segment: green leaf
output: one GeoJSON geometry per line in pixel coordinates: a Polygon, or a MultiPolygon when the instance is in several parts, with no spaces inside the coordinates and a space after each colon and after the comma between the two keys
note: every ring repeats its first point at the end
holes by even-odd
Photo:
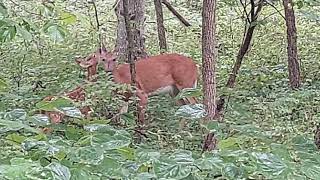
{"type": "Polygon", "coordinates": [[[10,160],[11,165],[0,165],[0,178],[5,179],[15,180],[16,179],[43,179],[52,178],[50,174],[49,173],[44,171],[44,170],[38,162],[36,162],[29,160],[21,158],[14,158],[10,160]]]}
{"type": "Polygon", "coordinates": [[[230,137],[227,139],[219,141],[218,146],[218,148],[222,150],[231,149],[237,149],[238,147],[238,139],[236,138],[230,137]]]}
{"type": "Polygon", "coordinates": [[[317,179],[319,179],[320,175],[320,168],[319,164],[304,163],[301,168],[301,170],[308,178],[316,180],[317,179]]]}
{"type": "Polygon", "coordinates": [[[83,115],[79,109],[75,107],[61,107],[61,110],[63,113],[64,114],[67,116],[77,118],[83,118],[83,115]]]}
{"type": "Polygon", "coordinates": [[[112,126],[103,124],[92,124],[84,126],[84,129],[87,131],[92,132],[107,133],[113,135],[117,132],[116,131],[112,126]]]}
{"type": "Polygon", "coordinates": [[[0,93],[1,91],[5,91],[5,90],[8,86],[5,80],[1,78],[0,79],[0,93]]]}
{"type": "Polygon", "coordinates": [[[21,122],[16,119],[16,121],[12,121],[8,119],[1,119],[0,117],[0,134],[3,133],[5,133],[11,131],[17,131],[23,129],[27,130],[27,131],[36,133],[40,133],[40,131],[21,122]]]}
{"type": "Polygon", "coordinates": [[[257,166],[259,170],[262,174],[268,175],[272,177],[276,177],[282,174],[283,173],[287,173],[284,171],[286,171],[288,167],[287,166],[281,159],[274,155],[269,153],[257,153],[253,152],[252,155],[256,160],[257,166]]]}
{"type": "Polygon", "coordinates": [[[205,117],[205,112],[204,108],[202,104],[192,104],[190,105],[186,105],[182,106],[176,111],[175,116],[177,116],[190,119],[199,119],[205,117]]]}
{"type": "Polygon", "coordinates": [[[31,41],[32,39],[32,35],[29,31],[22,27],[18,25],[16,25],[17,30],[18,34],[20,34],[22,38],[26,40],[27,41],[31,41]]]}
{"type": "Polygon", "coordinates": [[[269,146],[271,147],[271,152],[276,155],[282,158],[287,161],[291,161],[293,159],[290,156],[290,151],[289,153],[287,145],[273,143],[269,146]]]}
{"type": "MultiPolygon", "coordinates": [[[[2,16],[3,17],[7,16],[8,14],[7,8],[6,8],[2,2],[0,2],[0,13],[2,16]]],[[[0,15],[0,17],[1,17],[1,16],[0,15]]]]}
{"type": "Polygon", "coordinates": [[[240,168],[231,163],[227,163],[223,165],[222,170],[222,174],[223,176],[228,178],[231,179],[239,179],[243,178],[244,174],[243,169],[240,168]]]}
{"type": "Polygon", "coordinates": [[[82,129],[80,129],[72,127],[67,127],[66,132],[65,130],[65,135],[67,139],[72,140],[78,140],[83,136],[84,132],[82,129]]]}
{"type": "Polygon", "coordinates": [[[86,179],[90,179],[90,176],[88,172],[83,169],[77,168],[72,168],[71,171],[71,180],[77,180],[86,179]]]}
{"type": "Polygon", "coordinates": [[[126,159],[130,160],[134,160],[135,158],[135,153],[134,149],[128,147],[125,147],[117,149],[117,152],[123,157],[126,159]]]}
{"type": "Polygon", "coordinates": [[[136,153],[136,157],[139,161],[140,162],[155,162],[159,160],[160,158],[160,154],[159,152],[154,150],[154,151],[146,149],[140,149],[142,148],[138,149],[136,153]]]}
{"type": "Polygon", "coordinates": [[[146,172],[138,174],[136,178],[134,179],[139,180],[144,180],[157,179],[156,175],[149,173],[146,172]]]}
{"type": "Polygon", "coordinates": [[[38,109],[48,111],[58,111],[59,108],[65,107],[69,107],[73,105],[71,100],[70,100],[67,98],[58,98],[56,99],[55,99],[51,101],[44,101],[44,100],[37,103],[36,106],[38,109]]]}
{"type": "Polygon", "coordinates": [[[31,139],[28,139],[24,141],[21,146],[22,146],[22,148],[26,151],[30,151],[32,149],[42,148],[47,150],[49,145],[44,141],[38,141],[33,139],[29,140],[31,139]]]}
{"type": "Polygon", "coordinates": [[[103,149],[98,146],[96,147],[81,147],[76,149],[73,153],[69,155],[71,161],[80,163],[84,164],[93,165],[99,165],[104,159],[103,149]]]}
{"type": "Polygon", "coordinates": [[[211,154],[207,153],[209,154],[205,154],[205,156],[196,160],[196,163],[199,168],[203,170],[206,170],[217,173],[218,175],[220,172],[220,170],[224,163],[223,159],[210,153],[211,154]]]}
{"type": "Polygon", "coordinates": [[[30,118],[30,122],[38,126],[46,126],[51,124],[49,117],[43,114],[37,114],[31,117],[30,118]]]}
{"type": "Polygon", "coordinates": [[[54,178],[60,180],[69,180],[71,178],[71,174],[70,173],[69,168],[66,167],[58,163],[54,162],[54,163],[49,164],[46,168],[52,171],[53,175],[54,178]]]}
{"type": "Polygon", "coordinates": [[[27,114],[27,112],[23,109],[15,109],[11,111],[10,111],[6,113],[5,113],[3,118],[9,120],[15,121],[19,120],[22,121],[26,120],[27,114]]]}
{"type": "Polygon", "coordinates": [[[182,179],[188,177],[192,171],[192,170],[194,166],[194,160],[192,157],[192,153],[188,151],[180,150],[175,152],[171,155],[167,157],[163,157],[160,161],[155,163],[154,168],[155,174],[156,174],[158,178],[167,178],[182,179]]]}
{"type": "Polygon", "coordinates": [[[2,42],[11,41],[16,35],[16,27],[14,26],[7,26],[7,27],[0,29],[0,39],[2,42]]]}
{"type": "Polygon", "coordinates": [[[179,93],[175,98],[176,99],[180,99],[190,97],[199,97],[203,94],[202,93],[200,89],[190,88],[186,88],[181,91],[179,93]]]}
{"type": "Polygon", "coordinates": [[[48,31],[48,34],[52,41],[53,40],[56,44],[56,42],[60,43],[60,42],[64,41],[64,39],[66,35],[66,30],[60,26],[56,25],[52,25],[54,26],[50,26],[47,31],[48,31]]]}
{"type": "Polygon", "coordinates": [[[211,121],[203,126],[207,127],[205,128],[211,132],[215,132],[219,130],[220,129],[219,126],[220,128],[220,123],[217,121],[211,121]]]}
{"type": "Polygon", "coordinates": [[[294,137],[290,140],[289,144],[291,144],[294,148],[295,150],[309,152],[317,152],[317,148],[314,143],[313,140],[309,139],[304,136],[300,135],[298,135],[294,137]]]}
{"type": "Polygon", "coordinates": [[[55,43],[58,42],[58,43],[64,41],[64,39],[66,35],[66,29],[65,29],[62,27],[56,24],[52,21],[48,21],[43,27],[44,28],[42,28],[44,32],[48,35],[49,35],[50,39],[54,41],[55,43]]]}
{"type": "Polygon", "coordinates": [[[73,14],[69,12],[62,12],[60,15],[60,20],[67,24],[72,24],[76,23],[77,19],[77,17],[73,14]]]}
{"type": "Polygon", "coordinates": [[[20,135],[16,133],[12,133],[14,134],[9,134],[6,138],[6,139],[14,142],[20,144],[24,141],[27,137],[20,135]]]}

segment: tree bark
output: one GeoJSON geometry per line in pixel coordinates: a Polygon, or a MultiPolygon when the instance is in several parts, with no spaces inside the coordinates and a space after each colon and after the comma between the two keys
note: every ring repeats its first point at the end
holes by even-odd
{"type": "Polygon", "coordinates": [[[284,8],[286,21],[287,31],[287,40],[288,44],[287,48],[288,60],[288,65],[289,77],[290,85],[292,89],[296,89],[300,87],[301,85],[300,68],[299,59],[298,61],[297,38],[297,33],[295,21],[295,17],[292,0],[283,0],[283,4],[284,8]]]}
{"type": "Polygon", "coordinates": [[[117,33],[116,44],[115,48],[117,53],[118,53],[118,58],[120,61],[124,61],[127,62],[128,60],[127,46],[128,47],[126,28],[125,21],[122,11],[123,13],[123,4],[122,0],[119,0],[119,1],[116,6],[115,11],[117,18],[118,23],[117,24],[117,33]]]}
{"type": "Polygon", "coordinates": [[[216,31],[216,0],[203,0],[202,23],[202,64],[203,88],[203,95],[204,93],[203,103],[205,107],[206,115],[206,120],[213,120],[215,116],[216,108],[216,85],[215,72],[216,56],[217,58],[215,47],[216,43],[216,39],[215,35],[216,31]]]}
{"type": "Polygon", "coordinates": [[[156,13],[157,23],[158,34],[159,42],[160,52],[162,53],[167,51],[167,45],[165,31],[163,16],[163,11],[162,7],[161,0],[154,0],[155,9],[156,13]]]}
{"type": "MultiPolygon", "coordinates": [[[[133,51],[135,59],[143,57],[142,58],[147,56],[147,53],[145,51],[145,38],[144,34],[145,22],[145,0],[129,0],[128,3],[128,13],[129,19],[132,23],[131,29],[132,33],[132,38],[134,42],[133,51]]],[[[127,49],[128,47],[126,27],[125,22],[123,10],[123,0],[119,0],[119,2],[117,5],[115,9],[117,17],[118,22],[117,31],[117,35],[116,46],[115,48],[118,54],[119,59],[128,62],[128,53],[127,49]]]]}
{"type": "MultiPolygon", "coordinates": [[[[131,82],[132,87],[138,87],[139,84],[136,83],[136,75],[135,62],[139,56],[140,55],[141,55],[138,48],[141,44],[138,43],[142,41],[136,41],[140,39],[134,39],[138,37],[133,33],[136,27],[134,26],[136,22],[133,21],[132,14],[129,13],[129,1],[131,0],[122,0],[123,2],[123,14],[125,22],[126,34],[126,39],[128,43],[127,48],[128,46],[127,52],[128,56],[128,60],[130,64],[130,68],[131,82]]],[[[138,116],[137,120],[138,128],[145,124],[144,123],[145,117],[144,119],[145,114],[145,110],[144,107],[146,106],[141,106],[141,104],[142,100],[140,98],[139,103],[135,102],[135,104],[137,108],[137,116],[138,116]]],[[[135,94],[136,95],[138,95],[139,91],[139,89],[138,88],[135,94]]],[[[137,16],[136,13],[135,16],[137,16]]]]}
{"type": "Polygon", "coordinates": [[[202,148],[202,152],[208,151],[212,151],[216,149],[217,147],[217,142],[218,142],[216,137],[214,133],[212,131],[210,134],[209,132],[205,138],[204,143],[202,148]]]}
{"type": "Polygon", "coordinates": [[[133,48],[134,44],[132,30],[129,13],[128,9],[129,7],[129,0],[123,0],[123,14],[125,23],[126,35],[126,40],[128,43],[127,47],[128,61],[130,64],[130,65],[131,84],[134,86],[135,86],[136,73],[135,66],[135,61],[136,59],[133,48]]]}

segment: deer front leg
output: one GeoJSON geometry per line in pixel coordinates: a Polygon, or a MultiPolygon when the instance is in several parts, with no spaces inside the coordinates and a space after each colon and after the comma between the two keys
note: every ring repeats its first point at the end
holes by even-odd
{"type": "Polygon", "coordinates": [[[145,118],[146,108],[148,101],[148,97],[147,93],[146,93],[141,90],[137,89],[137,95],[139,99],[138,108],[137,107],[138,113],[138,121],[139,125],[144,125],[145,123],[145,118]]]}

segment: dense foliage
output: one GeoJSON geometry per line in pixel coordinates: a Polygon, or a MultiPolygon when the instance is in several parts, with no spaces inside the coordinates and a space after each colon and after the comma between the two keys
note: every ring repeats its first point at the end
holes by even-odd
{"type": "MultiPolygon", "coordinates": [[[[85,57],[96,49],[98,41],[92,4],[84,1],[57,1],[53,4],[48,1],[22,1],[8,0],[0,2],[0,65],[0,179],[171,179],[318,179],[320,175],[320,155],[313,141],[314,128],[320,121],[320,78],[319,10],[317,1],[296,1],[296,11],[298,32],[299,52],[302,67],[303,87],[293,92],[288,86],[286,55],[286,38],[284,20],[273,7],[266,5],[260,17],[259,25],[254,35],[253,43],[242,67],[237,82],[236,88],[231,90],[224,87],[242,39],[244,24],[240,4],[236,1],[218,1],[218,26],[219,54],[217,67],[218,93],[228,93],[229,97],[223,123],[212,122],[204,127],[200,122],[203,113],[202,106],[186,106],[180,108],[174,105],[174,101],[166,96],[152,97],[148,106],[148,123],[143,141],[137,145],[133,139],[135,120],[133,110],[121,116],[120,125],[113,125],[108,117],[109,112],[113,112],[122,102],[111,94],[114,86],[104,71],[99,72],[99,81],[86,89],[88,97],[94,97],[84,103],[94,106],[95,111],[94,118],[90,120],[81,119],[76,108],[65,108],[71,104],[67,99],[61,98],[52,103],[45,103],[41,100],[48,95],[57,95],[74,88],[83,81],[83,70],[73,61],[77,57],[85,57]],[[38,109],[63,110],[70,116],[64,124],[51,125],[47,117],[35,114],[38,109]],[[203,137],[207,130],[215,131],[218,136],[218,150],[208,153],[201,153],[203,137]],[[42,128],[53,128],[54,132],[47,134],[42,132],[42,128]],[[36,86],[40,81],[43,87],[36,86]]],[[[188,55],[201,64],[201,3],[197,1],[189,1],[190,7],[182,0],[178,0],[173,3],[193,26],[185,28],[165,9],[165,24],[170,52],[176,52],[188,55]]],[[[106,39],[109,49],[114,48],[116,23],[112,1],[97,1],[99,16],[102,23],[102,33],[106,39]]],[[[158,54],[157,37],[153,1],[147,1],[146,39],[148,54],[158,54]]],[[[282,10],[281,4],[275,4],[276,9],[282,10]]]]}

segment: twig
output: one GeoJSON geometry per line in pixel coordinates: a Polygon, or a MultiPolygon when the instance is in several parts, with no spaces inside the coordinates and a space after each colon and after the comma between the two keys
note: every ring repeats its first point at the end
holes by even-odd
{"type": "Polygon", "coordinates": [[[265,2],[275,9],[280,15],[284,20],[286,19],[284,15],[282,14],[280,10],[279,10],[271,3],[267,0],[265,2]]]}
{"type": "Polygon", "coordinates": [[[97,31],[98,33],[99,43],[99,47],[102,48],[103,46],[102,33],[101,35],[100,29],[101,23],[100,25],[99,18],[97,8],[95,1],[90,2],[92,3],[94,9],[96,24],[97,31]]]}
{"type": "Polygon", "coordinates": [[[184,25],[188,27],[192,25],[183,17],[183,16],[179,14],[167,0],[162,0],[162,3],[165,4],[166,7],[180,20],[184,25]]]}
{"type": "Polygon", "coordinates": [[[245,4],[241,1],[243,0],[240,0],[240,3],[242,6],[245,14],[248,22],[251,23],[251,20],[249,19],[249,15],[246,9],[246,1],[245,4]]]}

